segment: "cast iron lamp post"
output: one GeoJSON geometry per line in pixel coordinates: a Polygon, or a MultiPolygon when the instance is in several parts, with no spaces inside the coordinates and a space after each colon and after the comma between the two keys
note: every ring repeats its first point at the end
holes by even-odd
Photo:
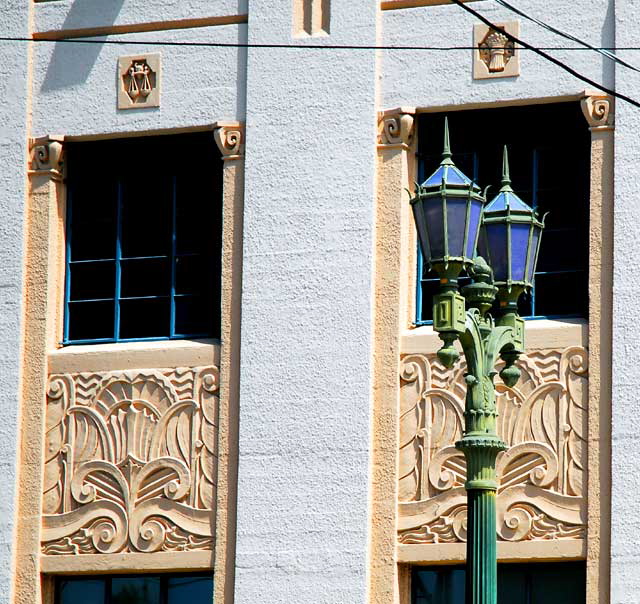
{"type": "Polygon", "coordinates": [[[453,163],[449,146],[448,124],[445,118],[445,138],[443,156],[440,166],[424,183],[416,186],[416,193],[411,202],[423,258],[438,274],[440,280],[439,291],[433,299],[433,324],[444,344],[436,355],[447,368],[451,368],[460,356],[453,343],[459,339],[467,363],[464,435],[455,445],[465,456],[467,467],[467,533],[466,604],[497,604],[496,513],[496,493],[498,485],[495,467],[498,453],[508,448],[495,431],[497,415],[494,378],[499,360],[505,362],[499,376],[508,387],[514,386],[521,375],[515,363],[524,348],[524,322],[517,312],[517,300],[524,291],[531,288],[543,226],[533,210],[514,193],[511,187],[506,146],[504,150],[502,186],[497,196],[487,205],[479,187],[464,175],[453,163]],[[458,278],[464,269],[473,281],[459,292],[458,278]],[[497,298],[496,318],[489,312],[497,298]]]}

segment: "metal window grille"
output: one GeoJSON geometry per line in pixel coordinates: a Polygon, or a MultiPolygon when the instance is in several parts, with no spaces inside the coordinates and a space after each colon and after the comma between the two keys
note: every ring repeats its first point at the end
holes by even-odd
{"type": "MultiPolygon", "coordinates": [[[[512,180],[515,192],[542,214],[549,212],[542,238],[540,256],[532,292],[522,296],[519,304],[521,315],[528,319],[586,317],[588,308],[587,282],[588,278],[588,222],[590,145],[589,132],[578,103],[559,103],[534,106],[449,112],[449,120],[454,163],[468,176],[482,186],[493,185],[486,194],[489,201],[496,193],[500,183],[501,149],[503,144],[509,145],[512,180]]],[[[440,160],[444,114],[434,113],[421,116],[419,126],[418,181],[424,180],[440,160]]],[[[432,317],[431,299],[437,288],[436,273],[426,271],[421,254],[418,248],[416,304],[416,325],[430,324],[432,317]]],[[[467,282],[463,275],[461,284],[467,282]]]]}
{"type": "Polygon", "coordinates": [[[192,134],[69,144],[68,156],[64,344],[135,341],[219,336],[221,217],[221,163],[211,133],[192,134]],[[107,171],[94,158],[114,158],[107,171]]]}

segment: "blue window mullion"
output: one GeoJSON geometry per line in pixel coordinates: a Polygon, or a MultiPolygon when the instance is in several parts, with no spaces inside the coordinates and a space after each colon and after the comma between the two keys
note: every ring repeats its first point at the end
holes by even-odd
{"type": "Polygon", "coordinates": [[[117,204],[116,227],[116,249],[115,268],[114,321],[114,340],[119,342],[120,326],[120,308],[121,286],[121,267],[122,249],[121,245],[122,223],[122,181],[118,179],[117,188],[117,204]]]}
{"type": "Polygon", "coordinates": [[[69,309],[71,282],[71,272],[70,268],[71,256],[72,224],[72,213],[71,209],[72,199],[72,188],[67,186],[67,200],[66,215],[67,235],[65,245],[66,249],[65,284],[64,328],[63,340],[66,344],[69,340],[69,332],[70,324],[69,309]]]}
{"type": "MultiPolygon", "coordinates": [[[[537,211],[538,203],[539,175],[539,164],[538,149],[534,147],[532,157],[532,208],[537,211]]],[[[531,303],[531,316],[537,316],[536,307],[536,289],[535,285],[536,279],[536,273],[533,274],[533,286],[530,293],[531,303]]]]}
{"type": "Polygon", "coordinates": [[[174,174],[172,181],[172,222],[171,245],[171,280],[170,303],[170,337],[174,337],[175,333],[175,301],[176,279],[176,248],[177,194],[177,178],[174,174]]]}

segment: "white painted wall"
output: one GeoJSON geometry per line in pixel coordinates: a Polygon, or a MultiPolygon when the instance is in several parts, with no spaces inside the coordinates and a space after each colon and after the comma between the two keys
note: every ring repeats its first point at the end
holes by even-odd
{"type": "MultiPolygon", "coordinates": [[[[434,107],[576,95],[590,86],[528,50],[520,51],[520,77],[483,80],[472,80],[472,50],[430,51],[389,50],[383,53],[381,106],[385,108],[402,106],[434,107]]],[[[457,46],[468,47],[472,45],[473,25],[479,21],[457,5],[440,5],[383,12],[383,44],[387,46],[457,46]]],[[[569,1],[521,0],[512,3],[523,11],[560,29],[575,34],[594,45],[610,46],[613,39],[613,14],[609,6],[613,0],[596,0],[588,2],[588,10],[574,10],[574,3],[569,1]]],[[[492,2],[474,2],[469,6],[494,22],[521,20],[520,35],[523,40],[539,47],[566,46],[572,44],[492,2]]],[[[613,81],[613,68],[610,62],[591,52],[548,51],[553,55],[591,79],[610,86],[613,81]]]]}
{"type": "Polygon", "coordinates": [[[163,46],[152,42],[203,42],[244,43],[246,39],[246,24],[131,34],[119,39],[149,40],[149,45],[82,44],[70,42],[38,43],[34,70],[33,135],[58,134],[81,136],[114,133],[135,133],[162,129],[183,128],[206,125],[218,120],[243,120],[245,111],[246,50],[241,48],[225,47],[163,46]],[[161,102],[159,108],[128,110],[117,110],[117,57],[156,52],[162,54],[161,102]]]}
{"type": "MultiPolygon", "coordinates": [[[[12,547],[16,509],[16,467],[19,433],[18,414],[23,285],[23,248],[24,210],[26,194],[26,169],[28,44],[1,42],[0,47],[0,318],[0,476],[2,480],[2,496],[0,500],[0,604],[10,603],[13,576],[12,547]]],[[[2,36],[28,37],[28,13],[22,0],[4,0],[1,12],[2,36]]]]}
{"type": "MultiPolygon", "coordinates": [[[[614,258],[613,319],[612,467],[611,519],[611,604],[634,604],[640,601],[640,504],[637,478],[640,462],[639,420],[640,396],[638,385],[640,378],[640,323],[638,317],[638,300],[640,292],[634,259],[640,255],[640,190],[638,186],[640,178],[640,110],[620,100],[616,106],[615,149],[614,258]]],[[[638,46],[638,33],[640,29],[640,16],[635,3],[616,0],[616,46],[638,46]]],[[[616,69],[616,85],[619,91],[640,100],[640,77],[624,67],[616,69]]],[[[640,65],[640,52],[622,54],[636,65],[640,65]]]]}
{"type": "MultiPolygon", "coordinates": [[[[368,510],[370,469],[372,250],[373,242],[375,139],[376,131],[375,56],[373,52],[255,49],[248,52],[247,131],[241,362],[236,604],[264,602],[271,604],[363,604],[367,602],[368,510]]],[[[376,44],[376,3],[332,0],[331,36],[310,39],[311,44],[376,44]]],[[[249,41],[255,43],[292,43],[291,0],[251,0],[249,8],[249,41]]]]}
{"type": "Polygon", "coordinates": [[[139,23],[207,18],[243,14],[247,12],[247,0],[149,0],[143,3],[136,0],[56,0],[36,3],[34,7],[34,30],[39,32],[63,29],[76,29],[140,24],[139,23]]]}

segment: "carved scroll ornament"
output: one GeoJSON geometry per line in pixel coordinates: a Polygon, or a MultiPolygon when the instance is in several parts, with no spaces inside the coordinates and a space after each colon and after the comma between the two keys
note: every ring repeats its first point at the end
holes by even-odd
{"type": "Polygon", "coordinates": [[[244,128],[242,124],[238,122],[216,122],[214,125],[214,137],[217,145],[222,155],[223,161],[232,160],[241,158],[244,154],[244,128]]]}
{"type": "MultiPolygon", "coordinates": [[[[497,385],[498,435],[510,445],[509,450],[499,455],[497,463],[499,486],[497,501],[497,531],[499,540],[512,541],[584,537],[586,528],[585,471],[588,386],[587,351],[580,347],[571,347],[561,351],[551,350],[530,353],[518,363],[522,376],[516,388],[497,385]]],[[[452,445],[462,434],[464,404],[464,360],[451,371],[446,370],[433,355],[409,355],[402,358],[401,393],[401,422],[399,508],[399,542],[407,544],[466,541],[466,494],[464,487],[466,470],[464,456],[452,445]]]]}
{"type": "Polygon", "coordinates": [[[58,181],[63,178],[64,158],[64,137],[60,136],[47,136],[39,138],[33,138],[29,140],[30,156],[30,164],[29,175],[44,175],[58,181]]]}
{"type": "Polygon", "coordinates": [[[78,554],[208,549],[213,548],[218,395],[218,370],[215,366],[169,370],[141,370],[120,372],[50,375],[47,397],[45,469],[44,474],[42,550],[46,554],[78,554]]]}
{"type": "Polygon", "coordinates": [[[581,107],[584,115],[589,125],[592,130],[609,130],[613,129],[614,114],[613,109],[613,99],[607,95],[601,94],[589,94],[581,99],[581,107]]]}
{"type": "Polygon", "coordinates": [[[414,134],[414,116],[415,110],[411,108],[400,108],[386,111],[379,114],[378,129],[378,144],[382,147],[391,147],[400,146],[404,148],[408,147],[412,142],[414,134]]]}

